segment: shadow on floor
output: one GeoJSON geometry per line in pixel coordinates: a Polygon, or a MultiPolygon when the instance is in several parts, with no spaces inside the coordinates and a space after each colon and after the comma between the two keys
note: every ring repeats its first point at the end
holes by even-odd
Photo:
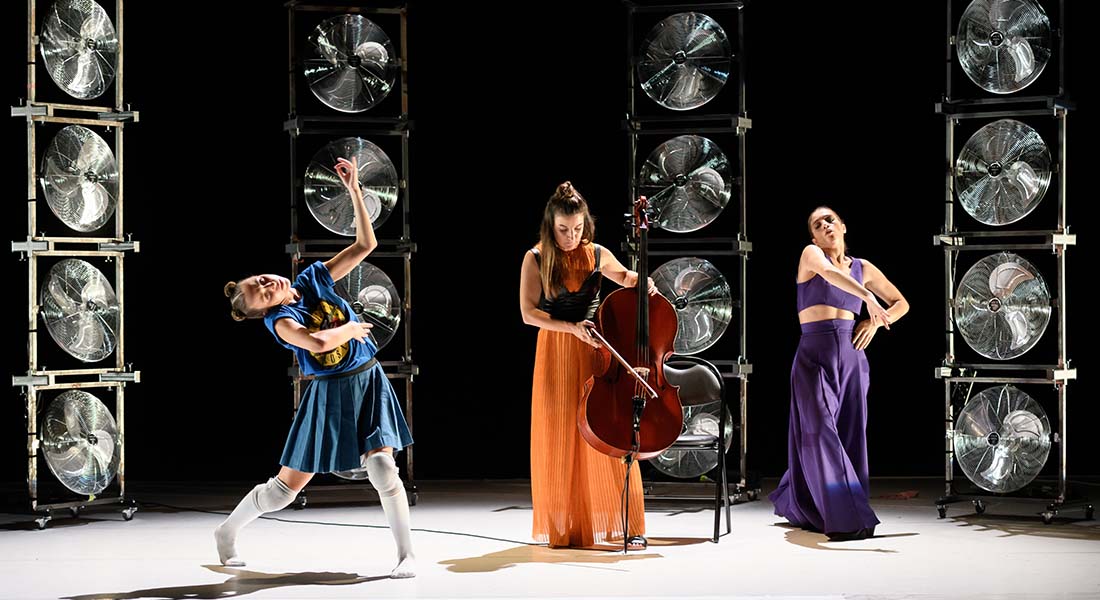
{"type": "MultiPolygon", "coordinates": [[[[546,546],[523,545],[479,556],[440,561],[439,564],[447,566],[448,571],[462,573],[481,573],[492,572],[522,564],[564,564],[575,567],[625,571],[627,569],[616,569],[612,565],[626,562],[658,558],[663,558],[661,554],[649,552],[622,554],[620,546],[604,545],[584,549],[572,548],[550,548],[546,546]]],[[[649,550],[661,547],[683,546],[708,542],[706,538],[648,538],[649,550]]]]}
{"type": "Polygon", "coordinates": [[[147,598],[182,600],[187,599],[216,599],[237,597],[264,590],[313,585],[352,585],[385,579],[389,579],[388,575],[369,577],[365,577],[352,573],[326,572],[268,573],[225,567],[218,565],[203,565],[205,569],[232,577],[220,583],[151,588],[124,592],[86,594],[64,597],[63,600],[123,600],[147,598]]]}
{"type": "Polygon", "coordinates": [[[1100,521],[1092,520],[1086,521],[1078,519],[1056,517],[1051,525],[1043,524],[1038,515],[1029,516],[1017,515],[992,515],[987,512],[982,515],[972,514],[949,517],[951,522],[963,527],[970,527],[980,531],[1000,531],[1006,537],[1026,535],[1031,536],[1088,541],[1100,541],[1100,521]]]}
{"type": "Polygon", "coordinates": [[[773,524],[776,526],[786,529],[785,538],[788,543],[810,549],[816,550],[850,552],[878,553],[889,554],[898,553],[898,549],[865,547],[879,541],[894,538],[912,537],[920,534],[914,533],[879,534],[870,539],[846,541],[830,541],[827,536],[821,533],[805,530],[785,522],[773,524]]]}

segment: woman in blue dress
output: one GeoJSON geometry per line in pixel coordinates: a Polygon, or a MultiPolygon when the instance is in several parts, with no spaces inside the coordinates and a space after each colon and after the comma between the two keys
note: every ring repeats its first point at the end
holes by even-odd
{"type": "Polygon", "coordinates": [[[869,367],[864,351],[879,327],[887,327],[908,312],[909,304],[895,286],[869,261],[848,256],[845,238],[846,226],[832,209],[823,206],[812,212],[808,223],[813,242],[803,249],[797,273],[797,309],[802,334],[791,371],[791,411],[789,427],[789,467],[776,490],[769,496],[777,514],[795,525],[827,534],[831,540],[861,539],[873,536],[878,520],[870,506],[866,436],[869,367]],[[865,302],[869,319],[855,323],[865,302]],[[876,296],[890,305],[884,310],[876,296]]]}
{"type": "Polygon", "coordinates": [[[230,566],[244,566],[234,543],[240,530],[260,515],[287,507],[315,474],[366,467],[371,483],[377,491],[397,547],[398,563],[390,575],[395,578],[415,577],[415,561],[410,541],[408,501],[392,455],[413,441],[394,390],[374,356],[378,349],[368,335],[371,325],[358,320],[348,304],[332,288],[378,245],[358,183],[358,164],[341,158],[334,169],[351,196],[355,213],[356,241],[327,261],[314,263],[303,270],[292,284],[287,278],[268,274],[252,276],[225,286],[235,321],[261,317],[277,341],[295,353],[301,372],[315,377],[306,387],[280,460],[282,467],[276,476],[252,489],[214,533],[221,563],[230,566]]]}

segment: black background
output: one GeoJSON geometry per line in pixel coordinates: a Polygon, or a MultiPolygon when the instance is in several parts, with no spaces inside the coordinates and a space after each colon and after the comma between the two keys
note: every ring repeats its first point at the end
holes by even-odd
{"type": "MultiPolygon", "coordinates": [[[[414,383],[417,478],[527,478],[531,372],[536,331],[522,323],[517,307],[518,272],[523,253],[535,240],[543,204],[557,183],[569,178],[587,196],[598,219],[597,241],[616,250],[624,237],[619,216],[627,207],[625,111],[625,10],[611,0],[511,4],[507,10],[413,0],[409,6],[409,110],[415,123],[410,167],[413,192],[414,356],[423,373],[414,383]]],[[[286,13],[279,3],[218,3],[216,10],[131,1],[126,12],[126,96],[142,120],[126,130],[126,228],[142,246],[127,263],[127,356],[142,373],[142,382],[126,389],[127,473],[130,480],[256,480],[274,472],[291,415],[288,356],[259,324],[232,322],[220,288],[227,280],[262,272],[288,273],[287,159],[286,13]]],[[[794,309],[794,268],[808,237],[804,221],[815,205],[830,204],[846,219],[852,253],[877,264],[908,298],[913,310],[889,332],[879,332],[867,353],[872,367],[869,437],[872,475],[936,475],[943,472],[943,385],[932,376],[943,355],[943,254],[931,241],[942,225],[944,126],[932,106],[943,92],[945,8],[941,3],[807,3],[756,2],[747,8],[748,109],[754,125],[748,136],[748,226],[754,248],[749,269],[750,469],[775,477],[785,468],[790,363],[799,335],[794,309]]],[[[1068,24],[1067,81],[1078,108],[1069,118],[1069,218],[1083,243],[1069,252],[1070,354],[1083,370],[1070,388],[1070,473],[1096,473],[1094,386],[1086,359],[1094,332],[1088,324],[1093,256],[1090,219],[1095,95],[1084,88],[1096,52],[1084,41],[1087,3],[1074,1],[1068,24]]],[[[11,241],[25,238],[24,121],[9,119],[5,137],[5,227],[11,241]]],[[[11,375],[24,370],[25,265],[13,253],[5,265],[6,362],[11,375]]],[[[0,408],[0,464],[5,482],[25,477],[23,400],[13,387],[0,408]]],[[[15,105],[24,93],[25,15],[21,6],[5,17],[5,100],[15,105]]],[[[1033,393],[1054,419],[1053,388],[1039,385],[1033,393]]],[[[732,235],[737,221],[726,217],[711,235],[732,235]]],[[[42,72],[40,97],[57,89],[42,72]]],[[[75,365],[57,352],[56,368],[75,365]]],[[[974,223],[959,210],[961,228],[974,223]]]]}

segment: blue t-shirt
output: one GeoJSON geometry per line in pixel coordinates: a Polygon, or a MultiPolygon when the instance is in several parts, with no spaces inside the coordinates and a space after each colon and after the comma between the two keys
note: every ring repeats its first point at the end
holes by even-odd
{"type": "Polygon", "coordinates": [[[300,300],[292,304],[276,306],[265,315],[264,322],[279,343],[295,352],[302,373],[308,375],[327,375],[353,370],[366,363],[376,354],[378,349],[368,336],[364,342],[353,339],[332,350],[322,353],[314,353],[286,342],[275,332],[275,324],[280,319],[289,318],[301,324],[311,332],[334,328],[351,321],[358,321],[355,314],[345,300],[336,294],[332,277],[325,265],[319,260],[303,270],[292,285],[300,293],[300,300]]]}

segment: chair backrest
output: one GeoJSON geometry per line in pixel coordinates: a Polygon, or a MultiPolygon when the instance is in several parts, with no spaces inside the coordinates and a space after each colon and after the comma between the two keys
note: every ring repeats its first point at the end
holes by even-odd
{"type": "Polygon", "coordinates": [[[666,377],[671,384],[680,386],[679,392],[681,403],[685,405],[696,405],[722,401],[724,396],[724,382],[720,373],[714,365],[701,359],[691,356],[674,356],[664,363],[664,372],[666,377]]]}

